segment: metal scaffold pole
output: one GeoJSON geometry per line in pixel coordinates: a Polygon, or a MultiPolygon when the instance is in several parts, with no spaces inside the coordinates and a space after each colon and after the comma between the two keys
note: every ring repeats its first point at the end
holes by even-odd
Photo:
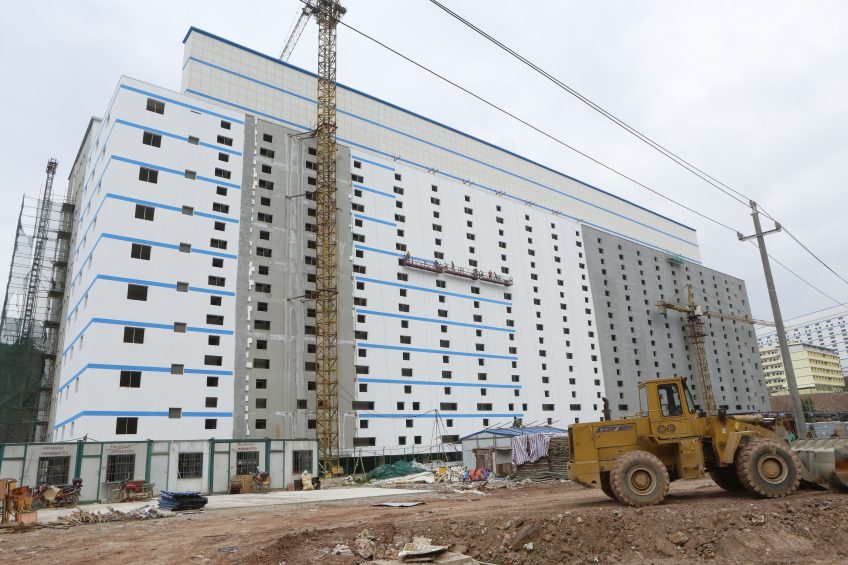
{"type": "Polygon", "coordinates": [[[737,234],[739,239],[743,241],[756,238],[762,263],[773,314],[781,354],[790,397],[792,402],[798,435],[804,439],[807,434],[807,428],[801,400],[792,363],[779,303],[770,264],[764,236],[781,231],[780,223],[775,223],[775,228],[763,233],[756,201],[750,201],[755,233],[749,236],[745,236],[741,233],[737,234]]]}

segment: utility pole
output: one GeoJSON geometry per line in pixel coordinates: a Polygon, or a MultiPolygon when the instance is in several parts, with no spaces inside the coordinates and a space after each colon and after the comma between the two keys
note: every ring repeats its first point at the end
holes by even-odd
{"type": "Polygon", "coordinates": [[[804,439],[808,433],[802,404],[791,359],[778,299],[765,242],[764,236],[778,232],[782,229],[779,223],[775,222],[775,228],[766,232],[762,231],[757,204],[752,199],[750,203],[755,231],[754,235],[746,236],[737,232],[738,240],[745,241],[756,237],[759,249],[773,314],[777,335],[789,392],[793,407],[799,438],[804,439]]]}

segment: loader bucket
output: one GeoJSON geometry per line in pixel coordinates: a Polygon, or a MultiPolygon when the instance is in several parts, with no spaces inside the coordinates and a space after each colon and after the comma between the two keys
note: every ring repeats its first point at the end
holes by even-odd
{"type": "Polygon", "coordinates": [[[848,438],[830,438],[826,439],[812,439],[795,441],[790,446],[802,462],[802,477],[804,481],[814,483],[831,489],[848,491],[848,438]]]}

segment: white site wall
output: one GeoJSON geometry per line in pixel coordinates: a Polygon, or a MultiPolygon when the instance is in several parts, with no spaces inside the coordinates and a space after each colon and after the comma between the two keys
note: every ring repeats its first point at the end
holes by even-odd
{"type": "Polygon", "coordinates": [[[170,440],[141,442],[74,442],[19,444],[0,444],[0,477],[17,479],[19,486],[35,486],[38,481],[39,460],[44,457],[69,457],[68,482],[77,477],[83,478],[82,502],[106,501],[117,483],[107,481],[107,470],[110,455],[134,455],[133,479],[145,479],[154,483],[154,494],[164,491],[198,491],[204,494],[229,492],[230,478],[236,474],[238,452],[256,452],[259,462],[259,469],[270,471],[270,485],[272,489],[286,489],[300,478],[300,471],[293,468],[295,451],[311,451],[311,467],[307,469],[315,477],[318,472],[318,448],[315,440],[259,440],[245,441],[223,440],[170,440]],[[179,453],[203,453],[203,471],[201,478],[181,478],[178,473],[179,453]],[[209,459],[214,450],[215,456],[214,462],[209,459]]]}

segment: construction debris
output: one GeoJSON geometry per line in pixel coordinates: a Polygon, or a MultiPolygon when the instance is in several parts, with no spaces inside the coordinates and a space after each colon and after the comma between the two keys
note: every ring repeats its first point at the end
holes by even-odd
{"type": "Polygon", "coordinates": [[[383,502],[371,505],[374,506],[399,507],[411,507],[421,505],[425,503],[420,501],[416,501],[414,502],[383,502]]]}
{"type": "Polygon", "coordinates": [[[449,546],[442,546],[432,545],[432,539],[420,537],[414,537],[412,542],[406,543],[398,555],[403,561],[410,562],[425,562],[432,561],[436,555],[447,550],[449,546]],[[423,560],[420,558],[429,558],[423,560]]]}
{"type": "Polygon", "coordinates": [[[159,507],[168,510],[176,511],[193,510],[197,510],[202,508],[208,503],[208,498],[203,496],[198,492],[178,492],[162,491],[160,494],[159,507]]]}
{"type": "Polygon", "coordinates": [[[174,513],[166,510],[161,510],[149,505],[141,508],[125,512],[120,511],[110,506],[104,511],[100,512],[92,511],[88,511],[78,508],[68,515],[60,516],[57,520],[58,525],[73,526],[87,524],[122,521],[133,521],[155,519],[174,516],[174,513]]]}
{"type": "Polygon", "coordinates": [[[414,461],[397,461],[397,462],[380,466],[367,473],[366,478],[370,480],[382,481],[388,479],[402,477],[406,477],[415,474],[420,474],[424,471],[430,472],[424,466],[414,461]]]}

